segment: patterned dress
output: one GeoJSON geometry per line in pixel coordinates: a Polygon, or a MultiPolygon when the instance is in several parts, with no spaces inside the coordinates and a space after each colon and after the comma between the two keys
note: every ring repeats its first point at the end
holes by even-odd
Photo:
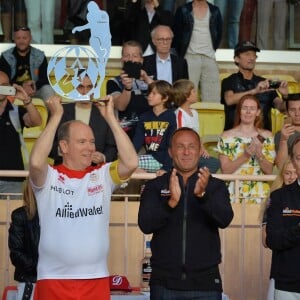
{"type": "MultiPolygon", "coordinates": [[[[243,198],[247,203],[260,203],[268,196],[270,188],[268,182],[254,181],[241,181],[239,190],[240,196],[239,200],[235,199],[234,186],[234,182],[229,182],[228,186],[230,197],[232,202],[242,202],[243,198]]],[[[228,156],[230,160],[234,160],[241,156],[244,152],[245,147],[251,142],[251,137],[226,137],[224,138],[220,137],[218,142],[217,149],[220,154],[228,156]]],[[[256,157],[252,155],[249,160],[239,167],[233,174],[244,175],[264,175],[262,170],[256,157]]],[[[274,141],[273,137],[268,137],[264,142],[262,152],[265,157],[269,162],[274,163],[275,155],[275,148],[274,141]]]]}

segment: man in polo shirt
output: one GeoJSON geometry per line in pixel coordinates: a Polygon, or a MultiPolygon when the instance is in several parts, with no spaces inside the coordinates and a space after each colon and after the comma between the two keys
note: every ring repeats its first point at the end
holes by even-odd
{"type": "Polygon", "coordinates": [[[281,111],[285,111],[284,101],[277,94],[276,89],[284,98],[288,93],[288,85],[286,81],[281,81],[278,88],[272,88],[270,85],[270,81],[262,77],[255,75],[254,72],[257,56],[256,52],[260,52],[260,49],[256,47],[256,45],[249,41],[244,41],[237,45],[234,50],[234,61],[238,68],[238,72],[231,75],[222,81],[221,96],[221,103],[224,104],[225,118],[225,122],[224,131],[233,128],[236,106],[242,96],[247,94],[256,95],[259,100],[262,107],[263,113],[264,128],[270,130],[272,129],[271,122],[271,108],[274,107],[281,111]]]}

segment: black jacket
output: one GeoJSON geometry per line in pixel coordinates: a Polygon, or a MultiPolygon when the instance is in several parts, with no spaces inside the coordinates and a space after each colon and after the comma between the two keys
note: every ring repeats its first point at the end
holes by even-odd
{"type": "MultiPolygon", "coordinates": [[[[192,1],[184,5],[180,6],[177,10],[175,15],[173,33],[174,31],[174,46],[179,56],[184,57],[188,48],[193,30],[194,22],[193,12],[192,1]]],[[[209,3],[210,16],[209,25],[212,43],[214,50],[215,50],[219,47],[222,37],[222,17],[218,7],[209,3]]]]}
{"type": "Polygon", "coordinates": [[[35,282],[37,278],[38,247],[39,240],[40,234],[39,219],[37,214],[32,220],[28,220],[26,212],[24,207],[20,207],[13,211],[11,215],[11,219],[12,221],[9,229],[9,233],[8,242],[10,253],[10,258],[12,263],[15,267],[14,279],[19,282],[35,282]]]}
{"type": "Polygon", "coordinates": [[[270,205],[267,211],[267,237],[266,241],[269,248],[272,249],[273,254],[272,259],[272,269],[275,282],[275,288],[286,291],[300,293],[300,258],[299,260],[300,248],[300,187],[297,180],[293,183],[275,191],[271,195],[270,205]]]}
{"type": "Polygon", "coordinates": [[[138,41],[142,45],[143,53],[149,44],[154,48],[151,37],[151,31],[158,25],[164,25],[168,26],[172,28],[173,24],[173,14],[167,10],[163,10],[160,6],[155,9],[155,13],[150,23],[149,24],[148,16],[146,8],[141,9],[141,0],[139,0],[135,3],[132,3],[132,1],[128,1],[127,7],[125,13],[125,26],[126,30],[125,41],[132,40],[138,41]]]}
{"type": "MultiPolygon", "coordinates": [[[[170,57],[171,57],[172,73],[172,83],[180,79],[189,79],[187,62],[186,60],[175,55],[171,54],[170,57]]],[[[153,80],[158,80],[157,75],[156,54],[155,52],[155,54],[147,56],[144,57],[143,62],[143,70],[147,71],[148,76],[153,76],[153,80]]]]}
{"type": "Polygon", "coordinates": [[[221,282],[218,288],[208,287],[203,286],[202,281],[203,275],[206,270],[216,270],[221,261],[221,252],[220,245],[219,228],[224,228],[229,225],[233,217],[233,211],[230,202],[228,190],[224,182],[213,177],[209,177],[209,181],[204,197],[200,198],[195,196],[193,192],[196,181],[198,177],[197,173],[193,174],[189,179],[185,187],[183,187],[183,181],[181,175],[179,178],[182,194],[178,205],[174,208],[170,208],[167,203],[170,197],[169,186],[170,172],[147,182],[141,197],[138,219],[139,226],[143,233],[148,234],[153,233],[151,244],[152,256],[151,261],[152,267],[151,284],[160,282],[160,284],[172,289],[192,290],[193,289],[198,290],[204,288],[218,290],[222,289],[221,282]]]}

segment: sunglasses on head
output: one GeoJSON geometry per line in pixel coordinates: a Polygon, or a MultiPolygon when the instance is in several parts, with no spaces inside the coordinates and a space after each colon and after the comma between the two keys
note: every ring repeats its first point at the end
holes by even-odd
{"type": "Polygon", "coordinates": [[[20,26],[16,28],[15,28],[14,32],[21,31],[19,30],[24,31],[30,31],[30,28],[25,26],[20,26]]]}

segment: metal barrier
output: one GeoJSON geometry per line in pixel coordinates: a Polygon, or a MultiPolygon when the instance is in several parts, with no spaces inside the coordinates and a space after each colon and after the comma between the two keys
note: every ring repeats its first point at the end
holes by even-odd
{"type": "MultiPolygon", "coordinates": [[[[266,295],[269,278],[269,269],[270,265],[271,251],[263,248],[261,241],[261,225],[258,217],[260,209],[260,204],[247,204],[243,201],[240,203],[232,203],[235,214],[234,219],[229,227],[220,231],[222,246],[223,261],[220,267],[223,280],[224,293],[228,295],[231,300],[261,300],[266,299],[266,295]]],[[[127,276],[132,286],[139,286],[140,268],[139,262],[143,255],[144,236],[138,228],[137,221],[137,214],[139,202],[130,200],[139,198],[140,194],[113,194],[111,210],[110,233],[110,253],[108,261],[111,274],[123,274],[127,276]]],[[[13,273],[14,269],[10,263],[7,242],[7,232],[10,221],[10,214],[13,209],[21,205],[22,201],[12,200],[0,200],[0,244],[2,248],[0,259],[0,271],[3,275],[0,280],[0,295],[5,286],[16,284],[13,280],[13,273]]],[[[275,175],[247,176],[223,174],[214,174],[212,175],[225,181],[235,181],[235,187],[239,186],[240,181],[249,180],[272,182],[275,179],[275,175]]],[[[19,176],[24,177],[28,176],[28,171],[0,171],[0,176],[19,176]]],[[[154,178],[155,174],[133,174],[130,180],[148,180],[154,178]]],[[[235,197],[239,200],[239,189],[235,188],[235,197]]]]}

